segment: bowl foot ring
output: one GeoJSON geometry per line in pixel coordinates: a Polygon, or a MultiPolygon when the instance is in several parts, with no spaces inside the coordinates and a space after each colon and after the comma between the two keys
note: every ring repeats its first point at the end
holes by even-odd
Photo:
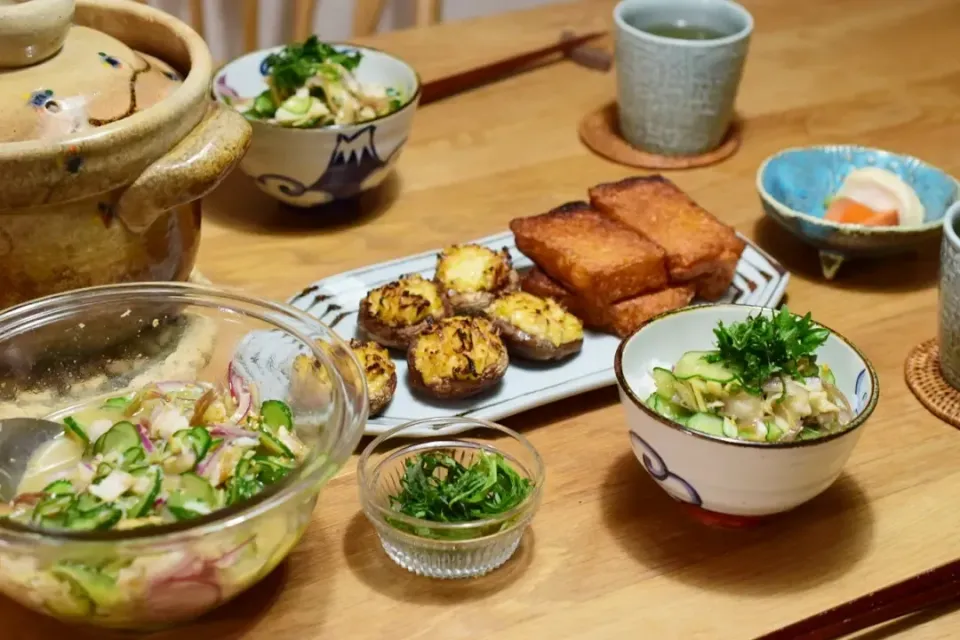
{"type": "Polygon", "coordinates": [[[918,345],[911,350],[905,362],[905,379],[908,387],[924,407],[937,417],[955,427],[960,428],[960,390],[953,388],[943,377],[940,369],[938,340],[934,337],[918,345]]]}
{"type": "Polygon", "coordinates": [[[623,165],[654,170],[684,169],[708,166],[722,161],[730,157],[739,149],[742,136],[742,128],[739,122],[734,122],[717,148],[702,154],[687,156],[668,156],[642,150],[633,146],[620,135],[617,114],[617,106],[614,100],[585,115],[579,125],[579,135],[584,144],[594,152],[608,159],[623,165]]]}

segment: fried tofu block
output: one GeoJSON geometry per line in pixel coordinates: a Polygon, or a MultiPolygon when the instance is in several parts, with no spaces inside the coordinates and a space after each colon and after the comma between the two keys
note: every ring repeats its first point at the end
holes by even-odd
{"type": "Polygon", "coordinates": [[[660,313],[683,307],[690,303],[694,296],[694,287],[690,285],[680,285],[626,299],[615,303],[599,312],[569,291],[538,268],[535,267],[521,277],[521,288],[534,295],[553,298],[571,313],[581,318],[586,326],[614,333],[623,338],[631,334],[643,324],[660,313]]]}
{"type": "Polygon", "coordinates": [[[710,301],[716,301],[722,297],[731,285],[742,250],[742,245],[739,249],[727,250],[721,255],[718,266],[710,273],[706,273],[690,282],[694,285],[699,296],[710,301]]]}
{"type": "Polygon", "coordinates": [[[727,259],[724,254],[735,254],[738,258],[744,247],[744,243],[732,228],[722,223],[701,207],[671,181],[659,175],[645,177],[633,177],[616,182],[596,185],[589,190],[591,202],[595,209],[636,231],[665,250],[670,278],[672,282],[683,283],[723,270],[727,259]]]}
{"type": "Polygon", "coordinates": [[[544,214],[511,220],[510,227],[515,236],[517,248],[531,259],[546,273],[582,298],[598,307],[651,290],[662,288],[667,282],[665,255],[660,247],[609,217],[598,212],[584,202],[570,202],[544,214]]]}
{"type": "Polygon", "coordinates": [[[609,329],[621,338],[629,336],[652,318],[662,313],[680,308],[689,304],[695,295],[695,287],[691,285],[677,285],[659,291],[642,295],[613,304],[610,311],[609,329]]]}

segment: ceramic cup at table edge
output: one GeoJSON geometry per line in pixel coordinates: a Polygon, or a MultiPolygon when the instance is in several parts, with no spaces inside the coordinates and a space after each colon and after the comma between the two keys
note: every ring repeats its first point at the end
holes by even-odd
{"type": "Polygon", "coordinates": [[[954,389],[960,389],[960,235],[956,226],[960,223],[960,200],[950,206],[944,216],[940,258],[940,275],[938,309],[939,315],[938,334],[940,369],[943,377],[954,389]]]}
{"type": "Polygon", "coordinates": [[[650,152],[678,156],[701,154],[716,149],[733,121],[734,105],[754,24],[752,15],[742,6],[730,0],[621,0],[614,9],[618,118],[621,135],[633,146],[650,152]],[[637,11],[672,12],[679,6],[692,8],[691,16],[708,9],[717,13],[703,26],[714,26],[722,22],[724,32],[734,31],[730,35],[710,40],[685,40],[654,35],[630,24],[625,17],[637,11]],[[713,74],[719,68],[719,77],[713,74]]]}

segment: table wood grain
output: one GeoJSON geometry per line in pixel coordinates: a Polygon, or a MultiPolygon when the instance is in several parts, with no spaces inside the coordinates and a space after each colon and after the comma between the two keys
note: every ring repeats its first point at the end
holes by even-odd
{"type": "MultiPolygon", "coordinates": [[[[821,280],[816,254],[764,221],[754,187],[756,168],[765,156],[786,147],[816,143],[858,143],[909,152],[960,176],[960,61],[951,45],[960,39],[960,4],[954,0],[745,0],[757,24],[737,105],[745,124],[743,147],[733,158],[713,167],[670,174],[673,179],[713,213],[756,240],[794,273],[787,299],[793,311],[809,312],[859,345],[880,372],[881,401],[840,480],[822,496],[752,532],[709,530],[689,520],[644,473],[632,454],[613,387],[582,395],[504,421],[528,436],[546,459],[547,479],[543,504],[517,556],[499,572],[471,582],[444,582],[415,577],[391,564],[359,511],[353,458],[324,491],[311,528],[288,560],[262,583],[210,616],[161,638],[265,640],[331,638],[704,638],[716,640],[749,638],[960,556],[960,434],[925,411],[905,387],[902,364],[911,346],[935,334],[937,318],[937,247],[905,259],[847,264],[832,284],[821,280]]],[[[206,202],[200,269],[216,283],[283,300],[310,282],[340,271],[502,231],[511,217],[539,213],[566,200],[583,198],[587,186],[635,173],[590,154],[576,138],[580,116],[613,97],[614,78],[563,61],[421,109],[394,178],[358,206],[305,213],[279,207],[237,171],[206,202]]],[[[609,27],[612,0],[589,1],[380,36],[367,41],[408,59],[426,81],[554,41],[564,27],[584,31],[609,27]]],[[[960,614],[947,611],[903,621],[860,637],[942,638],[960,636],[960,614]]],[[[2,638],[67,638],[67,628],[1,600],[2,638]]]]}

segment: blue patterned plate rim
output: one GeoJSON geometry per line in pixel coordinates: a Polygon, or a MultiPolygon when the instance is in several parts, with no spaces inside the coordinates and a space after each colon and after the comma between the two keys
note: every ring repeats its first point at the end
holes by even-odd
{"type": "Polygon", "coordinates": [[[773,206],[783,215],[789,217],[801,218],[808,222],[829,228],[840,230],[856,230],[863,233],[912,233],[937,229],[943,225],[943,217],[919,225],[909,226],[887,226],[881,227],[852,223],[842,223],[826,220],[817,216],[799,211],[787,206],[772,196],[763,186],[763,178],[768,165],[774,160],[789,153],[818,150],[831,151],[846,150],[889,155],[912,161],[942,174],[954,183],[958,196],[954,203],[960,201],[960,181],[940,168],[912,155],[890,151],[884,149],[853,144],[827,144],[792,147],[782,149],[764,159],[756,174],[756,188],[762,199],[773,206]]]}

